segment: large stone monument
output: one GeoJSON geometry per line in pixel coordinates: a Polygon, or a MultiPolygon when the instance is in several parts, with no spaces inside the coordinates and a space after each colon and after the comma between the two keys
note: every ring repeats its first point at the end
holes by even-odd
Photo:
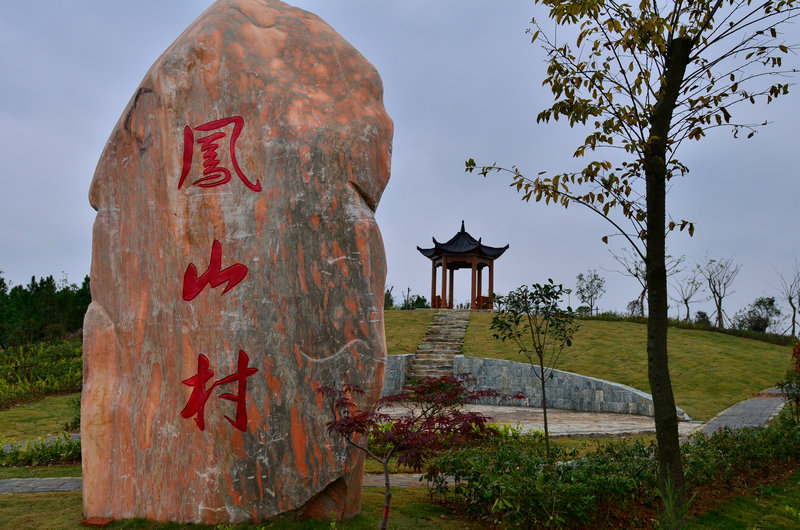
{"type": "Polygon", "coordinates": [[[315,389],[347,380],[366,389],[366,404],[380,397],[385,358],[383,327],[384,249],[373,214],[389,176],[392,124],[383,107],[381,80],[372,65],[318,17],[274,0],[219,0],[200,16],[151,67],[117,123],[100,158],[90,190],[90,202],[96,210],[91,274],[92,302],[85,319],[82,421],[84,516],[216,523],[265,519],[287,513],[300,517],[350,517],[360,510],[362,459],[324,426],[333,416],[315,389]]]}

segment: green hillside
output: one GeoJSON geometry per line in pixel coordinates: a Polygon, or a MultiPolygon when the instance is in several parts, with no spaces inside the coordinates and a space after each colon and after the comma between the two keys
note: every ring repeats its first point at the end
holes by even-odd
{"type": "MultiPolygon", "coordinates": [[[[707,420],[719,412],[765,388],[775,385],[790,367],[791,348],[713,332],[670,328],[668,337],[671,374],[676,403],[694,419],[707,420]]],[[[648,393],[646,349],[646,326],[642,324],[590,320],[582,322],[571,348],[567,348],[559,361],[557,368],[628,385],[648,393]]],[[[396,354],[414,351],[416,337],[422,338],[433,315],[433,310],[419,311],[386,311],[385,316],[389,354],[396,354]]],[[[524,361],[511,344],[493,339],[490,329],[491,313],[472,312],[463,350],[464,355],[524,361]]]]}

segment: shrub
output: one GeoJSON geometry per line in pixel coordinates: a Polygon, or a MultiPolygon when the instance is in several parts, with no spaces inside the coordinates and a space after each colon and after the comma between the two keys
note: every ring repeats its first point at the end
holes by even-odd
{"type": "Polygon", "coordinates": [[[69,422],[65,423],[63,427],[65,431],[79,431],[80,427],[81,405],[81,395],[75,397],[70,400],[70,406],[73,412],[73,417],[69,422]]]}
{"type": "Polygon", "coordinates": [[[640,442],[613,444],[600,448],[595,452],[579,458],[555,445],[553,455],[558,464],[547,464],[542,436],[527,440],[527,435],[516,439],[495,440],[489,444],[445,452],[432,462],[426,475],[436,493],[451,496],[463,505],[465,510],[473,516],[508,525],[521,525],[534,527],[572,525],[586,522],[597,518],[596,506],[611,503],[622,505],[636,497],[644,495],[654,497],[656,489],[656,470],[653,447],[640,442]],[[454,479],[452,490],[445,481],[446,476],[454,479]]]}
{"type": "Polygon", "coordinates": [[[695,315],[694,321],[695,325],[702,329],[712,328],[712,324],[709,315],[703,311],[697,311],[695,315]]]}
{"type": "Polygon", "coordinates": [[[468,384],[475,381],[467,373],[458,376],[426,377],[412,380],[406,391],[381,398],[378,409],[361,410],[354,396],[364,396],[364,391],[359,387],[344,381],[341,388],[324,386],[317,389],[317,393],[329,399],[333,420],[326,424],[329,433],[336,433],[342,436],[348,445],[355,448],[382,465],[385,479],[384,512],[379,528],[387,528],[391,499],[389,463],[394,454],[398,456],[397,464],[419,471],[425,462],[439,451],[479,440],[487,435],[486,423],[489,419],[478,412],[462,412],[462,405],[486,397],[497,397],[498,393],[493,390],[469,391],[468,384]],[[379,410],[382,405],[396,405],[404,410],[403,414],[394,420],[379,410]],[[363,436],[367,434],[367,443],[363,445],[363,436]]]}
{"type": "Polygon", "coordinates": [[[0,451],[0,467],[33,466],[77,463],[81,461],[81,445],[80,440],[72,440],[67,433],[62,433],[61,437],[49,440],[41,439],[25,442],[11,442],[5,452],[0,451]]]}
{"type": "Polygon", "coordinates": [[[82,384],[82,347],[80,339],[49,344],[43,343],[31,344],[10,348],[0,351],[0,409],[11,407],[22,402],[34,400],[52,394],[80,391],[82,384]]]}
{"type": "MultiPolygon", "coordinates": [[[[543,437],[518,436],[512,429],[507,435],[494,436],[479,445],[446,451],[429,462],[425,477],[429,480],[433,491],[458,503],[472,516],[497,524],[532,527],[555,526],[581,527],[607,524],[616,516],[615,509],[624,509],[629,502],[653,509],[659,494],[657,465],[654,444],[621,442],[599,447],[593,452],[579,457],[555,444],[554,459],[557,463],[548,465],[544,453],[543,437]],[[447,478],[453,479],[453,485],[448,487],[447,478]]],[[[787,411],[766,428],[723,429],[710,436],[699,434],[692,436],[682,447],[687,482],[691,489],[756,476],[760,470],[775,464],[800,460],[800,426],[793,421],[787,411]]]]}
{"type": "Polygon", "coordinates": [[[759,297],[746,308],[736,313],[733,320],[735,327],[739,329],[753,331],[762,333],[766,333],[767,329],[776,324],[781,314],[781,312],[774,297],[759,297]]]}
{"type": "Polygon", "coordinates": [[[781,414],[770,426],[754,428],[747,427],[735,430],[727,428],[719,430],[710,436],[700,433],[695,434],[682,446],[687,480],[694,487],[708,484],[728,481],[737,476],[751,474],[776,462],[800,458],[800,429],[787,414],[781,414]]]}

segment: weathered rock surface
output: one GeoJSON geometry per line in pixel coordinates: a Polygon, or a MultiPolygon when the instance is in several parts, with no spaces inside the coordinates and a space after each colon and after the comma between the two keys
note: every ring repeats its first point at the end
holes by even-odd
{"type": "Polygon", "coordinates": [[[392,124],[383,107],[381,80],[372,66],[351,46],[316,16],[273,0],[220,0],[203,13],[151,67],[119,120],[98,163],[89,198],[97,213],[94,227],[91,281],[93,299],[84,325],[83,466],[85,516],[205,522],[211,523],[268,518],[289,511],[299,516],[350,517],[360,510],[362,459],[325,428],[332,414],[315,389],[347,379],[366,388],[366,403],[379,398],[385,360],[382,311],[385,264],[383,245],[373,214],[389,176],[392,124]]]}

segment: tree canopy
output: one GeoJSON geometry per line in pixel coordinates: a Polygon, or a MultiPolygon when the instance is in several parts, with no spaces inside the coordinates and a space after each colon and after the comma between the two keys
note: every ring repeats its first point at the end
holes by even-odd
{"type": "Polygon", "coordinates": [[[52,275],[38,279],[34,276],[26,286],[18,285],[9,289],[4,279],[0,276],[0,349],[8,347],[37,341],[59,339],[81,329],[85,313],[90,301],[89,276],[85,277],[81,286],[67,283],[66,279],[57,283],[52,275]]]}
{"type": "MultiPolygon", "coordinates": [[[[552,105],[538,113],[537,122],[565,119],[570,125],[590,128],[589,134],[573,153],[576,158],[589,158],[582,169],[548,176],[544,171],[528,179],[515,165],[511,167],[512,183],[525,199],[563,205],[580,204],[609,221],[645,263],[648,307],[647,340],[648,374],[654,405],[660,474],[667,518],[678,524],[685,517],[686,495],[675,408],[667,357],[667,306],[666,233],[676,228],[694,233],[692,220],[667,218],[666,197],[668,181],[689,171],[676,154],[685,140],[700,140],[714,128],[728,128],[736,135],[752,136],[760,125],[733,120],[733,107],[743,103],[769,102],[788,93],[788,75],[798,72],[783,62],[797,46],[786,41],[782,30],[800,14],[799,0],[645,0],[633,5],[612,0],[535,0],[549,9],[549,18],[567,30],[570,38],[559,40],[546,34],[533,19],[532,41],[541,43],[546,53],[546,75],[542,84],[550,89],[554,99],[552,105]],[[611,156],[599,156],[601,147],[611,156]]],[[[505,169],[494,165],[480,167],[480,175],[505,169]]],[[[468,173],[479,169],[473,158],[465,162],[468,173]]]]}

